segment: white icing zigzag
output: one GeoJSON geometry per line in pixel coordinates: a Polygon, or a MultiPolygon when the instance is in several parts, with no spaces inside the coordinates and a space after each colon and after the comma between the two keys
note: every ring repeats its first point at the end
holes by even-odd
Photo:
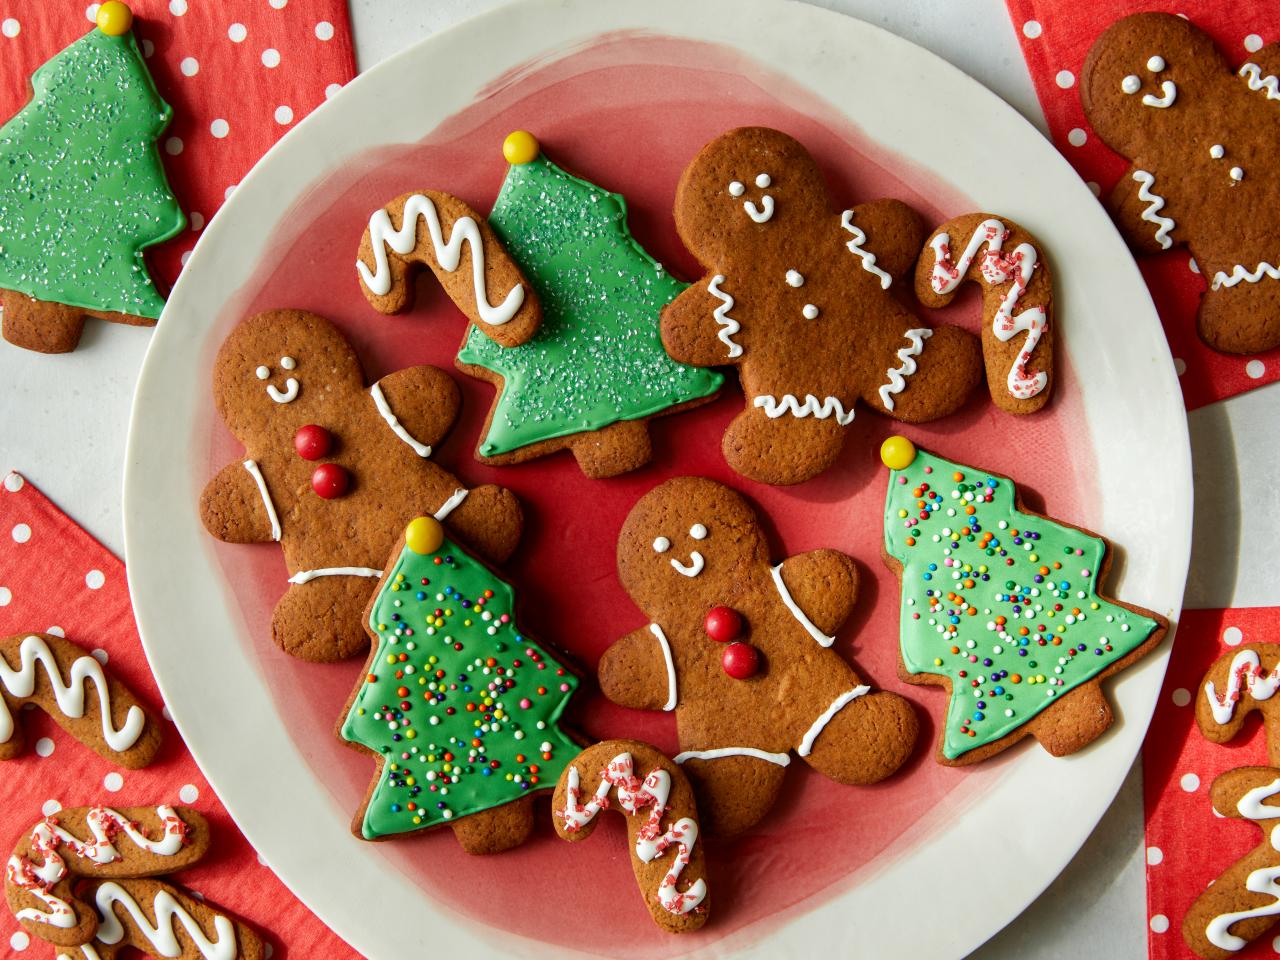
{"type": "Polygon", "coordinates": [[[231,921],[221,913],[213,915],[214,936],[212,940],[198,922],[167,889],[158,890],[151,905],[156,917],[154,926],[136,900],[117,882],[105,882],[98,887],[95,899],[100,918],[96,939],[110,946],[125,940],[126,931],[113,907],[117,904],[125,908],[137,928],[161,956],[177,958],[184,950],[177,936],[176,924],[180,924],[202,957],[208,960],[234,960],[237,956],[236,934],[231,921]]]}
{"type": "Polygon", "coordinates": [[[714,275],[708,286],[708,292],[713,296],[722,301],[721,305],[714,310],[713,315],[714,320],[721,328],[716,336],[728,347],[728,357],[733,358],[740,356],[743,352],[742,346],[733,341],[732,336],[740,331],[740,324],[733,318],[728,315],[728,311],[734,307],[735,301],[732,295],[721,289],[720,285],[726,278],[722,275],[714,275]]]}
{"type": "Polygon", "coordinates": [[[1174,244],[1168,234],[1175,228],[1175,222],[1168,217],[1158,214],[1165,204],[1164,198],[1150,191],[1155,179],[1151,173],[1143,170],[1135,170],[1132,176],[1140,185],[1138,193],[1139,200],[1148,204],[1140,216],[1142,220],[1158,226],[1155,237],[1163,249],[1168,249],[1174,244]]]}
{"type": "Polygon", "coordinates": [[[888,382],[879,387],[879,395],[887,410],[893,411],[895,407],[893,395],[902,392],[906,383],[906,378],[914,374],[917,369],[916,357],[922,352],[925,340],[932,336],[932,330],[927,328],[915,328],[907,331],[904,335],[909,342],[907,346],[898,350],[896,355],[901,365],[888,371],[888,382]]]}
{"type": "Polygon", "coordinates": [[[1255,269],[1251,271],[1241,264],[1235,265],[1229,275],[1221,271],[1215,273],[1212,284],[1212,289],[1216,290],[1222,287],[1232,287],[1241,282],[1256,283],[1264,277],[1275,280],[1280,280],[1280,268],[1264,261],[1259,263],[1255,269]]]}
{"type": "Polygon", "coordinates": [[[406,201],[403,211],[403,222],[398,231],[384,208],[371,215],[368,228],[376,265],[372,272],[362,261],[357,260],[356,267],[367,288],[376,296],[384,296],[391,291],[392,280],[388,262],[387,247],[403,256],[413,251],[417,243],[417,220],[422,218],[428,227],[436,260],[445,271],[452,273],[460,266],[463,242],[470,245],[474,293],[478,312],[483,321],[494,326],[507,323],[516,315],[524,300],[524,287],[518,283],[510,290],[501,304],[495,307],[488,302],[485,274],[485,258],[482,233],[476,221],[468,215],[455,219],[448,242],[443,238],[443,230],[435,204],[430,198],[416,193],[406,201]]]}
{"type": "Polygon", "coordinates": [[[1256,63],[1248,62],[1239,67],[1238,75],[1245,78],[1251,91],[1263,91],[1268,100],[1280,100],[1280,78],[1274,75],[1263,77],[1261,68],[1256,63]]]}
{"type": "Polygon", "coordinates": [[[752,405],[762,409],[770,419],[775,419],[788,413],[799,418],[812,416],[818,419],[826,419],[834,416],[840,426],[846,426],[853,421],[855,413],[852,408],[846,413],[840,400],[832,395],[820,400],[812,394],[807,394],[803,403],[791,394],[786,394],[779,400],[772,395],[762,395],[755,398],[752,405]]]}
{"type": "Polygon", "coordinates": [[[891,285],[892,279],[890,275],[876,265],[876,256],[862,247],[867,239],[865,233],[852,223],[853,210],[846,210],[842,213],[841,222],[842,227],[853,235],[853,239],[846,244],[849,250],[861,258],[863,269],[880,278],[880,284],[882,288],[887,290],[891,285]]]}

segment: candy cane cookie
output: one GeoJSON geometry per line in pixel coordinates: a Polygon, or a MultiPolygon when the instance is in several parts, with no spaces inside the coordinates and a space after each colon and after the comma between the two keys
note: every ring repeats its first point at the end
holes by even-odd
{"type": "Polygon", "coordinates": [[[188,807],[160,806],[115,809],[104,807],[69,808],[39,821],[18,843],[5,868],[5,889],[7,901],[16,918],[29,933],[58,946],[75,946],[90,942],[98,931],[100,917],[73,886],[75,878],[111,879],[149,877],[177,871],[200,861],[209,847],[209,828],[204,817],[188,807]]]}
{"type": "Polygon", "coordinates": [[[553,818],[558,835],[569,841],[583,840],[595,829],[598,812],[612,808],[625,815],[633,872],[653,920],[667,932],[680,933],[698,929],[707,921],[710,905],[703,849],[698,844],[699,831],[696,803],[692,787],[678,765],[655,748],[635,740],[615,740],[598,743],[579,754],[562,773],[553,798],[553,818]]]}
{"type": "Polygon", "coordinates": [[[126,686],[107,673],[99,661],[71,641],[50,634],[29,633],[0,638],[0,760],[12,759],[21,753],[25,743],[18,715],[22,706],[34,703],[73,737],[107,759],[129,769],[143,768],[152,761],[161,741],[161,726],[126,686]]]}
{"type": "Polygon", "coordinates": [[[1280,697],[1275,696],[1280,689],[1280,643],[1252,643],[1243,645],[1223,655],[1210,667],[1201,683],[1196,705],[1196,719],[1201,733],[1211,742],[1224,744],[1235,738],[1243,726],[1248,715],[1256,711],[1261,715],[1267,739],[1269,761],[1280,768],[1280,697]]]}

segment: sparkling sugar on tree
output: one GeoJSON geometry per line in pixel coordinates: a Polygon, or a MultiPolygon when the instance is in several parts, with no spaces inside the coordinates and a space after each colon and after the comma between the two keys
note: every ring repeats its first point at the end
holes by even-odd
{"type": "Polygon", "coordinates": [[[569,174],[547,159],[532,135],[520,130],[507,137],[503,151],[511,166],[488,221],[540,297],[544,319],[536,336],[519,346],[502,347],[473,325],[457,358],[461,370],[494,383],[499,390],[478,449],[479,459],[496,464],[516,463],[562,449],[571,449],[587,476],[606,477],[629,471],[648,462],[650,450],[646,419],[702,403],[714,397],[724,380],[720,374],[679,364],[666,354],[659,335],[659,311],[689,285],[673,278],[631,237],[624,198],[569,174]]]}
{"type": "Polygon", "coordinates": [[[126,4],[113,0],[99,6],[95,28],[40,67],[32,77],[33,97],[0,131],[0,300],[3,304],[3,336],[13,344],[52,354],[75,349],[86,316],[147,326],[158,318],[165,302],[148,272],[142,250],[179,234],[186,222],[166,179],[156,142],[170,121],[171,108],[159,97],[131,31],[133,16],[126,4]]]}
{"type": "Polygon", "coordinates": [[[370,606],[367,629],[376,644],[365,676],[354,692],[340,730],[343,739],[376,756],[380,769],[352,830],[368,840],[449,824],[469,851],[488,852],[522,841],[533,821],[529,803],[509,807],[539,791],[554,789],[562,769],[581,749],[559,726],[560,718],[579,679],[518,628],[514,614],[514,588],[447,537],[442,524],[431,516],[412,520],[370,606]],[[498,844],[498,834],[513,838],[498,844]]]}

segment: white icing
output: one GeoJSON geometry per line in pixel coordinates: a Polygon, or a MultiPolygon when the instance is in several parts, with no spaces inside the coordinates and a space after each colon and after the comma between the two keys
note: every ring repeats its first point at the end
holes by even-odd
{"type": "Polygon", "coordinates": [[[271,536],[273,541],[279,541],[281,537],[281,527],[275,507],[266,485],[265,480],[255,460],[249,459],[242,464],[254,480],[269,518],[271,526],[271,536]]]}
{"type": "Polygon", "coordinates": [[[1048,385],[1048,374],[1042,371],[1030,374],[1027,366],[1047,326],[1047,315],[1043,307],[1028,307],[1015,316],[1013,310],[1027,288],[1038,261],[1036,250],[1030,243],[1020,243],[1006,255],[1003,250],[1008,231],[1004,223],[993,217],[978,223],[960,259],[953,264],[950,258],[950,236],[941,232],[929,243],[936,256],[931,278],[932,287],[940,295],[954,291],[964,279],[980,247],[986,245],[987,251],[980,262],[980,272],[987,287],[1013,281],[991,320],[993,336],[1006,343],[1021,332],[1027,336],[1007,374],[1007,389],[1014,398],[1028,399],[1039,394],[1048,385]]]}
{"type": "Polygon", "coordinates": [[[1254,650],[1246,649],[1237,653],[1230,664],[1226,689],[1220,696],[1212,680],[1205,684],[1205,697],[1216,723],[1225,724],[1231,721],[1243,690],[1255,701],[1269,700],[1280,688],[1280,662],[1269,672],[1263,670],[1259,656],[1254,650]]]}
{"type": "Polygon", "coordinates": [[[668,680],[668,698],[662,709],[667,712],[675,709],[678,701],[676,672],[669,642],[665,634],[659,625],[651,623],[649,629],[658,642],[662,652],[668,680]]]}
{"type": "Polygon", "coordinates": [[[745,192],[745,185],[737,180],[731,181],[728,187],[728,191],[732,197],[737,198],[742,196],[745,192]]]}
{"type": "Polygon", "coordinates": [[[1162,97],[1157,97],[1151,94],[1143,95],[1142,102],[1145,106],[1162,109],[1172,106],[1176,100],[1177,88],[1175,82],[1166,80],[1162,82],[1161,87],[1162,97]]]}
{"type": "Polygon", "coordinates": [[[1121,88],[1124,93],[1130,95],[1136,94],[1141,87],[1142,83],[1141,78],[1131,73],[1122,79],[1121,88]]]}
{"type": "Polygon", "coordinates": [[[771,176],[767,173],[759,173],[755,179],[755,186],[762,189],[768,188],[772,184],[771,176]]]}
{"type": "Polygon", "coordinates": [[[255,371],[255,376],[260,380],[266,380],[270,375],[270,368],[264,365],[259,365],[255,371]]]}
{"type": "Polygon", "coordinates": [[[797,288],[802,287],[805,281],[803,275],[793,269],[789,269],[785,276],[786,283],[793,288],[797,288]]]}
{"type": "Polygon", "coordinates": [[[1225,154],[1225,150],[1222,144],[1215,144],[1210,147],[1209,152],[1212,159],[1221,159],[1225,154]]]}
{"type": "Polygon", "coordinates": [[[705,880],[699,878],[682,894],[675,889],[678,878],[689,862],[698,836],[698,825],[686,816],[662,830],[661,820],[668,807],[671,785],[670,773],[660,768],[652,770],[641,780],[635,776],[632,755],[623,752],[610,761],[593,798],[584,805],[580,805],[580,776],[577,766],[571,766],[566,779],[566,805],[563,814],[566,831],[573,832],[587,824],[607,805],[609,792],[615,788],[619,806],[629,815],[636,815],[646,806],[652,806],[647,823],[635,834],[635,854],[644,864],[654,861],[672,845],[676,845],[676,854],[657,891],[657,898],[664,908],[675,915],[683,915],[696,908],[707,895],[705,880]]]}
{"type": "Polygon", "coordinates": [[[488,299],[485,275],[485,257],[482,232],[475,219],[466,215],[455,220],[448,241],[443,238],[443,230],[435,204],[430,198],[416,193],[404,205],[402,226],[396,231],[386,210],[378,210],[371,216],[368,228],[376,265],[372,272],[362,261],[357,260],[356,267],[366,287],[376,296],[384,296],[391,291],[392,278],[388,262],[387,247],[403,257],[413,251],[417,243],[417,222],[419,218],[425,221],[432,241],[436,261],[443,270],[452,273],[457,269],[461,261],[463,243],[469,243],[474,295],[480,319],[491,325],[503,325],[514,317],[524,302],[525,290],[519,283],[512,287],[501,304],[492,307],[488,299]]]}
{"type": "Polygon", "coordinates": [[[277,403],[286,404],[293,401],[297,397],[299,390],[300,383],[296,378],[290,377],[286,380],[286,389],[282,391],[273,384],[268,384],[266,390],[271,399],[277,403]]]}
{"type": "Polygon", "coordinates": [[[922,352],[925,340],[932,336],[932,330],[927,328],[914,328],[906,331],[904,336],[908,341],[908,345],[897,350],[898,367],[887,370],[887,382],[879,387],[879,396],[886,409],[892,412],[895,408],[894,395],[901,392],[905,387],[907,378],[917,371],[916,357],[922,352]]]}
{"type": "Polygon", "coordinates": [[[283,356],[280,362],[283,369],[288,370],[292,370],[296,367],[296,363],[295,359],[289,356],[283,356]]]}
{"type": "Polygon", "coordinates": [[[806,304],[802,310],[802,315],[807,319],[812,320],[817,318],[820,312],[818,306],[811,304],[806,304]]]}
{"type": "MultiPolygon", "coordinates": [[[[21,701],[34,695],[38,678],[37,665],[43,668],[58,708],[65,717],[76,719],[84,718],[86,707],[86,683],[91,682],[96,689],[104,741],[113,751],[122,752],[134,746],[143,732],[146,721],[145,713],[136,705],[130,706],[122,725],[117,730],[111,718],[111,694],[102,666],[93,656],[85,655],[71,662],[65,682],[53,652],[44,638],[28,634],[18,647],[19,665],[15,670],[0,656],[0,685],[9,696],[21,701]]],[[[14,734],[16,726],[8,703],[0,697],[0,743],[8,742],[14,734]]]]}
{"type": "Polygon", "coordinates": [[[774,202],[772,197],[767,194],[762,197],[761,205],[757,206],[752,200],[745,201],[743,206],[749,217],[756,223],[761,224],[770,220],[774,212],[774,202]]]}
{"type": "Polygon", "coordinates": [[[864,232],[852,223],[853,210],[845,210],[841,217],[841,224],[844,229],[853,235],[853,240],[846,242],[846,247],[861,259],[863,269],[879,278],[881,287],[886,290],[891,286],[892,278],[889,274],[876,265],[877,259],[875,255],[863,248],[867,238],[864,232]]]}
{"type": "Polygon", "coordinates": [[[846,426],[854,420],[855,412],[852,407],[846,412],[840,400],[832,395],[820,400],[812,394],[807,394],[803,403],[791,394],[785,394],[780,400],[772,395],[761,395],[754,398],[753,407],[762,408],[769,419],[776,419],[786,414],[801,418],[812,416],[818,419],[826,419],[834,416],[839,425],[846,426]]]}
{"type": "Polygon", "coordinates": [[[1274,280],[1280,280],[1280,268],[1264,261],[1257,264],[1256,269],[1250,270],[1241,264],[1236,264],[1229,275],[1220,270],[1215,273],[1212,283],[1211,288],[1216,290],[1222,287],[1232,287],[1241,282],[1256,283],[1264,277],[1274,280]]]}
{"type": "Polygon", "coordinates": [[[1147,62],[1146,66],[1149,71],[1158,73],[1166,68],[1166,62],[1160,55],[1153,55],[1147,62]]]}
{"type": "Polygon", "coordinates": [[[395,435],[412,449],[419,457],[426,458],[431,455],[432,449],[429,445],[422,444],[409,434],[392,411],[379,385],[376,383],[371,387],[370,392],[379,413],[395,435]]]}
{"type": "Polygon", "coordinates": [[[1137,169],[1132,174],[1134,180],[1139,183],[1138,199],[1148,205],[1141,214],[1141,219],[1158,227],[1155,237],[1163,249],[1169,249],[1173,243],[1169,235],[1176,225],[1171,218],[1158,214],[1165,204],[1165,199],[1151,190],[1155,179],[1148,171],[1137,169]]]}
{"type": "Polygon", "coordinates": [[[700,523],[695,523],[689,530],[689,536],[696,540],[704,540],[708,535],[708,530],[706,526],[700,523]]]}
{"type": "Polygon", "coordinates": [[[470,491],[464,488],[459,488],[454,491],[435,512],[434,518],[439,521],[443,521],[465,500],[470,491]]]}
{"type": "Polygon", "coordinates": [[[731,339],[741,328],[739,323],[727,313],[734,307],[735,301],[733,296],[719,287],[726,278],[722,275],[714,275],[708,285],[708,292],[722,302],[713,312],[713,319],[721,328],[717,333],[718,339],[727,346],[729,358],[735,358],[743,354],[743,348],[731,339]]]}
{"type": "Polygon", "coordinates": [[[1250,90],[1255,91],[1263,91],[1268,100],[1280,100],[1280,78],[1274,75],[1263,76],[1261,68],[1256,63],[1248,62],[1239,67],[1238,75],[1245,78],[1250,90]]]}
{"type": "Polygon", "coordinates": [[[1229,175],[1233,181],[1238,181],[1242,180],[1244,176],[1244,172],[1242,168],[1238,166],[1230,168],[1229,175]]]}
{"type": "MultiPolygon", "coordinates": [[[[1205,937],[1221,950],[1237,951],[1245,947],[1248,941],[1230,932],[1230,927],[1241,920],[1280,915],[1280,865],[1255,869],[1246,878],[1245,889],[1250,892],[1275,898],[1273,903],[1264,906],[1215,916],[1205,927],[1205,937]]],[[[1241,816],[1255,821],[1280,819],[1280,807],[1263,803],[1263,801],[1280,793],[1280,777],[1267,785],[1249,791],[1237,802],[1237,809],[1241,816]]],[[[1269,839],[1273,850],[1280,852],[1280,824],[1270,830],[1269,839]]]]}
{"type": "Polygon", "coordinates": [[[706,750],[685,751],[678,754],[673,758],[675,763],[682,764],[692,759],[701,760],[712,760],[738,756],[744,756],[762,760],[783,767],[790,765],[790,757],[785,753],[773,753],[750,747],[725,747],[706,750]]]}
{"type": "Polygon", "coordinates": [[[688,564],[683,564],[674,558],[670,560],[671,566],[678,572],[684,576],[691,578],[697,577],[703,570],[705,563],[703,556],[696,550],[691,552],[688,564]]]}
{"type": "Polygon", "coordinates": [[[340,567],[329,567],[297,572],[287,580],[292,584],[304,584],[318,578],[334,576],[354,576],[368,578],[377,578],[381,576],[383,571],[379,569],[355,566],[342,566],[340,567]]]}
{"type": "Polygon", "coordinates": [[[786,586],[782,576],[783,562],[771,567],[771,574],[776,588],[784,604],[792,615],[819,645],[829,648],[834,642],[834,637],[824,634],[808,617],[795,601],[786,586]]]}
{"type": "Polygon", "coordinates": [[[869,692],[870,686],[862,684],[838,696],[826,710],[817,718],[804,735],[797,750],[799,756],[806,757],[810,754],[817,738],[837,713],[855,699],[869,692]]]}
{"type": "Polygon", "coordinates": [[[671,544],[670,539],[659,535],[653,542],[653,548],[655,552],[662,553],[666,551],[670,548],[671,544]]]}
{"type": "Polygon", "coordinates": [[[121,906],[127,911],[136,927],[161,957],[180,957],[185,950],[177,937],[176,923],[180,923],[188,937],[205,960],[235,960],[237,953],[235,929],[229,918],[220,914],[214,914],[214,939],[210,939],[199,923],[176,899],[168,890],[160,889],[151,903],[156,920],[154,926],[134,898],[119,884],[108,880],[97,888],[95,899],[100,918],[96,940],[109,945],[120,943],[127,933],[114,909],[115,904],[121,906]]]}

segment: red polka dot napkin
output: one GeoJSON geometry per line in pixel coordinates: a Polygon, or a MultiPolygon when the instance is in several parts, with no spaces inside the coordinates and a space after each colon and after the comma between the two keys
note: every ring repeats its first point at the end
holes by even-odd
{"type": "MultiPolygon", "coordinates": [[[[9,473],[0,484],[0,637],[32,630],[56,634],[80,643],[157,712],[165,715],[164,745],[152,766],[136,771],[121,769],[72,739],[39,710],[23,710],[17,718],[26,733],[27,750],[17,758],[0,764],[0,859],[5,859],[21,837],[45,815],[66,807],[94,804],[133,806],[180,803],[191,805],[211,820],[215,841],[208,861],[180,875],[179,882],[252,923],[271,945],[267,956],[340,960],[355,953],[291,895],[239,833],[182,743],[163,706],[140,645],[129,599],[124,565],[72,521],[18,473],[9,473]]],[[[54,951],[29,937],[7,909],[0,909],[0,954],[42,960],[54,951]]]]}
{"type": "MultiPolygon", "coordinates": [[[[346,0],[127,0],[135,15],[134,32],[159,91],[173,109],[173,122],[158,142],[170,182],[190,222],[187,231],[148,252],[154,273],[164,286],[171,286],[202,229],[241,178],[277,139],[356,74],[346,0]]],[[[57,52],[92,29],[99,4],[75,0],[0,0],[0,121],[14,115],[31,96],[30,74],[57,52]]]]}
{"type": "MultiPolygon", "coordinates": [[[[1075,0],[1007,0],[1008,8],[1054,141],[1096,194],[1106,195],[1128,164],[1095,136],[1084,116],[1076,81],[1090,45],[1113,21],[1131,12],[1156,11],[1183,14],[1212,35],[1229,62],[1236,67],[1266,43],[1280,39],[1280,3],[1270,0],[1122,0],[1106,3],[1081,4],[1075,0]]],[[[1185,248],[1138,260],[1162,319],[1179,374],[1187,409],[1193,409],[1280,379],[1280,349],[1253,357],[1219,355],[1202,344],[1195,331],[1195,315],[1205,283],[1185,248]]],[[[1115,318],[1121,330],[1124,318],[1115,318]]]]}
{"type": "MultiPolygon", "coordinates": [[[[1250,720],[1240,738],[1228,745],[1214,745],[1201,736],[1194,720],[1194,704],[1203,675],[1219,656],[1246,642],[1268,641],[1280,634],[1280,608],[1182,611],[1174,652],[1143,751],[1149,941],[1149,955],[1152,960],[1196,960],[1181,936],[1181,921],[1190,904],[1220,873],[1263,840],[1262,832],[1250,822],[1216,817],[1207,793],[1216,775],[1245,765],[1267,765],[1266,744],[1256,716],[1250,720]]],[[[1242,959],[1274,957],[1280,950],[1279,926],[1238,954],[1242,959]]]]}

